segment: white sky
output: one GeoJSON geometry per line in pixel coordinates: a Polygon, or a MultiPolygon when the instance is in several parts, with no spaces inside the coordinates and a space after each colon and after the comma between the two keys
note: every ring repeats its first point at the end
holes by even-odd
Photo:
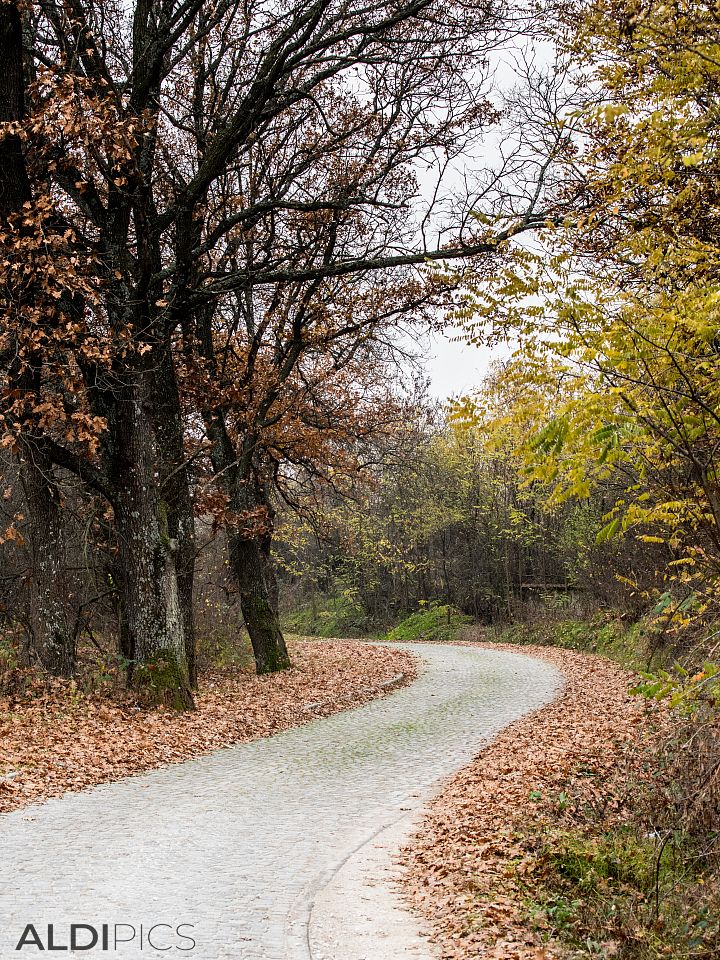
{"type": "MultiPolygon", "coordinates": [[[[419,346],[424,356],[423,368],[430,381],[430,393],[433,398],[442,401],[477,391],[495,359],[508,359],[514,350],[509,346],[476,346],[457,338],[451,328],[445,335],[438,333],[428,339],[411,344],[410,348],[419,346]]],[[[549,42],[535,39],[522,53],[521,47],[515,47],[512,41],[490,56],[492,78],[489,85],[490,96],[501,106],[503,96],[521,81],[518,71],[518,63],[522,69],[525,55],[536,69],[551,68],[555,60],[555,49],[549,42]]],[[[462,194],[465,185],[464,176],[485,169],[498,169],[501,164],[501,146],[507,131],[502,124],[487,129],[482,143],[476,144],[474,154],[458,157],[443,174],[444,191],[450,196],[455,188],[462,194]]],[[[427,200],[433,196],[437,185],[434,168],[418,165],[417,173],[421,195],[427,200]]],[[[531,238],[524,238],[522,243],[532,245],[531,238]]]]}
{"type": "Polygon", "coordinates": [[[441,401],[474,392],[480,385],[492,362],[500,358],[508,357],[511,352],[510,347],[497,347],[477,346],[454,340],[451,332],[446,336],[434,335],[426,352],[425,370],[430,379],[430,390],[433,397],[441,401]]]}
{"type": "Polygon", "coordinates": [[[452,342],[448,337],[439,334],[434,336],[430,345],[427,372],[431,380],[431,390],[434,397],[441,400],[471,392],[478,387],[487,369],[489,361],[488,352],[475,346],[460,342],[452,342]]]}
{"type": "MultiPolygon", "coordinates": [[[[433,334],[424,350],[426,375],[430,378],[430,391],[433,397],[441,401],[471,393],[479,388],[493,361],[510,357],[513,351],[510,346],[497,346],[493,348],[469,344],[457,338],[450,328],[446,334],[433,334]]],[[[461,157],[450,169],[444,186],[451,189],[454,183],[462,189],[464,174],[476,168],[497,168],[499,164],[499,150],[505,131],[502,125],[495,128],[489,128],[475,155],[461,157]]],[[[513,48],[511,43],[507,48],[502,48],[493,58],[494,74],[490,90],[501,103],[503,95],[519,81],[512,55],[513,48]]],[[[555,58],[553,45],[543,41],[535,41],[526,53],[536,68],[551,67],[555,58]]],[[[431,171],[418,170],[418,178],[422,189],[430,196],[436,185],[431,171]]],[[[528,236],[522,243],[533,245],[528,236]]]]}

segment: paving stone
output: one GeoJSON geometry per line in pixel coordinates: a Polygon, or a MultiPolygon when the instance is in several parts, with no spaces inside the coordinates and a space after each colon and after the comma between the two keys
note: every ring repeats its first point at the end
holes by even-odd
{"type": "Polygon", "coordinates": [[[147,957],[210,960],[309,960],[308,923],[313,901],[350,855],[379,832],[418,807],[438,789],[438,782],[469,761],[505,725],[554,698],[562,684],[559,674],[548,665],[521,655],[478,648],[425,644],[408,646],[424,660],[418,679],[409,686],[366,705],[268,738],[220,750],[201,758],[15,811],[0,818],[0,960],[40,955],[36,948],[14,949],[26,924],[33,923],[46,942],[48,922],[54,925],[57,943],[65,945],[69,923],[108,924],[122,924],[121,937],[136,929],[135,939],[112,950],[63,951],[62,956],[111,956],[123,960],[147,957]],[[196,942],[194,950],[174,932],[180,924],[196,942]],[[148,928],[163,922],[170,926],[154,930],[156,950],[146,942],[148,928]]]}

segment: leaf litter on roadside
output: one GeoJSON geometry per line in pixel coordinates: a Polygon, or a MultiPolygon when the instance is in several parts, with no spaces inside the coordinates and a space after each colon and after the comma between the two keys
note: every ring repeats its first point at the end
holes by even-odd
{"type": "MultiPolygon", "coordinates": [[[[607,659],[557,648],[523,646],[522,651],[556,666],[565,678],[565,689],[554,702],[509,726],[469,765],[447,781],[402,855],[404,893],[412,907],[426,921],[430,938],[438,944],[443,960],[558,960],[565,956],[562,946],[552,940],[540,914],[529,923],[526,896],[535,866],[524,841],[524,824],[535,815],[536,806],[561,807],[579,792],[584,802],[620,806],[616,797],[606,791],[607,782],[625,746],[643,736],[644,705],[629,694],[629,674],[607,659]]],[[[488,644],[490,648],[520,652],[516,646],[488,644]]]]}

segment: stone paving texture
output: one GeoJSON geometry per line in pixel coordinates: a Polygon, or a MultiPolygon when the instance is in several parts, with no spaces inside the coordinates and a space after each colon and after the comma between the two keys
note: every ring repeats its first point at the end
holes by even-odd
{"type": "MultiPolygon", "coordinates": [[[[308,926],[314,900],[348,858],[381,831],[419,807],[437,790],[438,781],[468,762],[504,726],[555,697],[563,681],[553,668],[529,657],[485,649],[423,644],[409,646],[424,662],[416,682],[373,703],[268,738],[218,751],[201,758],[16,811],[0,818],[0,960],[41,955],[37,946],[16,947],[26,925],[32,922],[47,949],[47,925],[52,922],[55,947],[69,945],[69,924],[86,923],[98,929],[99,944],[92,950],[65,950],[61,956],[136,958],[187,957],[196,960],[312,960],[308,926]],[[102,951],[102,924],[108,924],[108,951],[102,951]],[[114,949],[114,934],[126,941],[114,949]]],[[[79,946],[90,941],[91,932],[80,930],[79,946]]]]}

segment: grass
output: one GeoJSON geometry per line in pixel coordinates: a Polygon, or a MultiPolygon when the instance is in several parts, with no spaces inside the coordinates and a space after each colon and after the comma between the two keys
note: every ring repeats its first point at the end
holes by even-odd
{"type": "Polygon", "coordinates": [[[420,609],[407,616],[389,629],[370,618],[351,591],[335,597],[319,597],[314,604],[306,604],[281,616],[281,626],[287,633],[301,636],[362,638],[370,637],[391,642],[435,641],[440,642],[457,640],[462,629],[472,622],[472,618],[461,613],[450,605],[432,602],[421,605],[420,609]]]}
{"type": "Polygon", "coordinates": [[[641,623],[628,624],[612,614],[600,612],[588,620],[563,619],[559,620],[549,618],[545,621],[534,623],[518,623],[494,631],[493,639],[503,643],[548,645],[606,656],[630,670],[641,671],[647,669],[651,658],[649,647],[650,635],[641,623]]]}
{"type": "Polygon", "coordinates": [[[283,614],[281,618],[281,626],[287,633],[304,636],[331,638],[363,638],[371,633],[369,618],[360,604],[349,594],[341,594],[336,597],[321,597],[313,604],[306,604],[290,612],[283,614]]]}
{"type": "Polygon", "coordinates": [[[429,604],[407,617],[392,629],[383,635],[382,639],[391,642],[403,642],[426,641],[445,642],[457,640],[462,629],[472,622],[472,618],[461,613],[449,605],[429,604]]]}

